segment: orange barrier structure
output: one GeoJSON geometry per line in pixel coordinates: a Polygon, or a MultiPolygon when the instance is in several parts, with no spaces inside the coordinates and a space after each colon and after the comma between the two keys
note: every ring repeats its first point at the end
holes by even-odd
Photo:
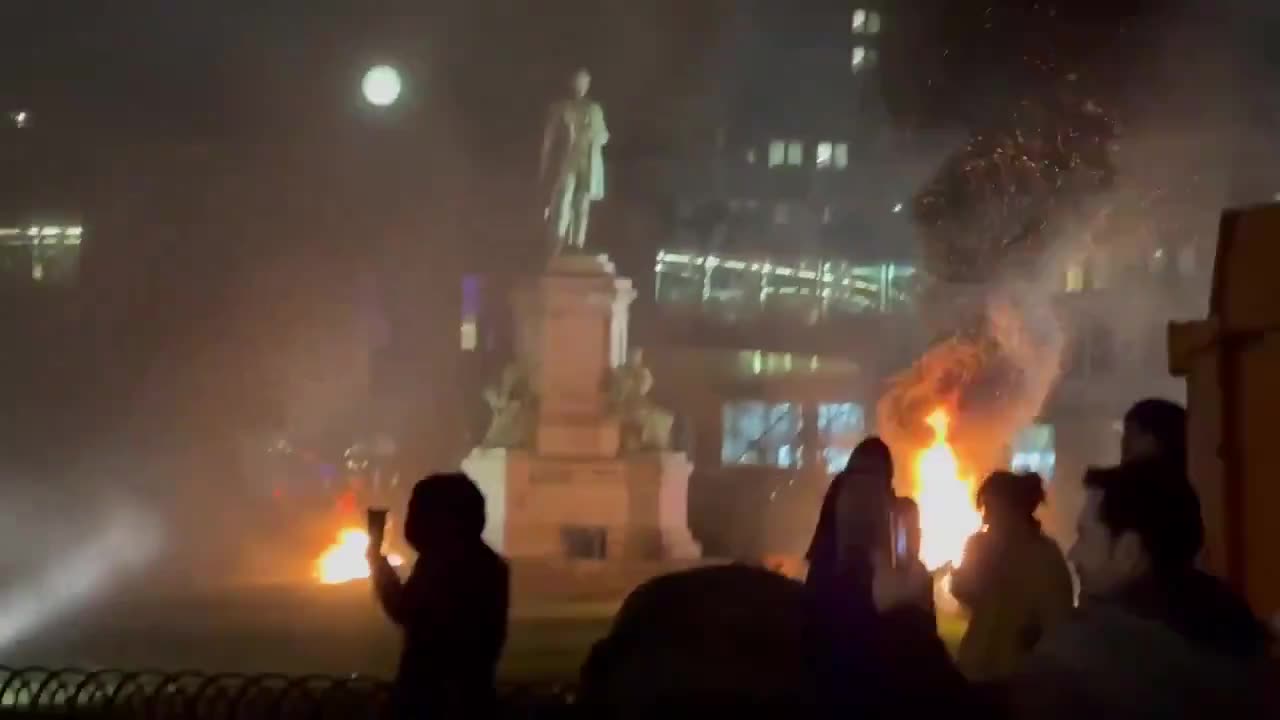
{"type": "Polygon", "coordinates": [[[1268,617],[1280,611],[1280,443],[1276,443],[1280,425],[1280,275],[1280,204],[1225,212],[1221,222],[1208,319],[1169,325],[1169,370],[1176,376],[1186,377],[1189,418],[1189,470],[1202,498],[1207,532],[1207,564],[1244,594],[1257,613],[1268,617]]]}

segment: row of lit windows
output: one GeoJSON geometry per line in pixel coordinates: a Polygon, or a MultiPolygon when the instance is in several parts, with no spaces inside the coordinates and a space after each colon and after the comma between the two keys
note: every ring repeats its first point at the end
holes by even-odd
{"type": "Polygon", "coordinates": [[[79,245],[83,234],[83,228],[79,226],[32,226],[25,229],[19,228],[0,228],[0,244],[25,246],[34,245],[79,245]]]}
{"type": "Polygon", "coordinates": [[[877,49],[860,45],[852,47],[850,60],[851,70],[856,73],[872,67],[876,65],[878,61],[878,53],[877,49]]]}
{"type": "Polygon", "coordinates": [[[83,227],[76,225],[43,225],[24,228],[0,227],[0,274],[9,277],[24,275],[37,283],[44,282],[64,283],[73,281],[78,269],[80,248],[84,232],[83,227]]]}
{"type": "Polygon", "coordinates": [[[853,11],[851,19],[851,30],[854,35],[874,35],[879,33],[881,29],[881,17],[878,12],[861,9],[857,9],[853,11]]]}
{"type": "Polygon", "coordinates": [[[661,251],[658,255],[655,270],[655,299],[661,305],[701,307],[732,319],[765,311],[779,311],[795,315],[806,324],[813,324],[829,313],[854,314],[890,312],[912,305],[919,277],[914,267],[895,263],[857,265],[843,261],[824,261],[817,258],[800,259],[793,262],[775,263],[758,257],[686,254],[661,251]]]}
{"type": "MultiPolygon", "coordinates": [[[[1089,290],[1102,290],[1111,284],[1111,270],[1100,256],[1072,261],[1064,270],[1063,291],[1070,293],[1077,293],[1089,290]]],[[[1147,260],[1147,270],[1155,274],[1162,274],[1168,272],[1172,266],[1178,275],[1185,278],[1195,276],[1198,267],[1195,246],[1187,245],[1178,249],[1175,259],[1170,260],[1170,253],[1162,248],[1155,249],[1147,260]]]]}
{"type": "MultiPolygon", "coordinates": [[[[800,403],[769,403],[757,400],[737,400],[722,405],[721,466],[749,465],[799,469],[803,455],[801,432],[803,426],[802,407],[800,403]]],[[[826,473],[834,473],[843,469],[854,447],[865,438],[868,430],[865,410],[860,403],[843,402],[817,404],[817,438],[821,444],[826,473]]],[[[1055,431],[1052,425],[1034,424],[1017,433],[1010,444],[1010,467],[1016,471],[1038,472],[1045,480],[1052,480],[1056,463],[1055,431]]]]}
{"type": "MultiPolygon", "coordinates": [[[[725,403],[722,410],[721,464],[725,466],[745,465],[799,468],[803,453],[799,434],[803,424],[800,405],[795,403],[768,403],[761,401],[748,400],[725,403]]],[[[818,437],[823,444],[822,453],[827,472],[835,472],[843,468],[856,444],[865,438],[865,410],[859,403],[822,403],[818,405],[818,437]]]]}
{"type": "MultiPolygon", "coordinates": [[[[783,225],[790,223],[793,215],[791,204],[779,202],[772,205],[772,220],[774,224],[783,225]]],[[[728,202],[729,210],[736,214],[742,214],[755,213],[759,207],[759,203],[752,199],[733,199],[728,202]]],[[[822,224],[827,225],[833,221],[835,213],[831,205],[824,205],[815,215],[819,216],[822,224]]]]}
{"type": "MultiPolygon", "coordinates": [[[[856,36],[866,36],[879,34],[881,30],[881,15],[876,11],[864,9],[854,9],[851,18],[851,33],[856,36]]],[[[859,43],[852,48],[850,56],[850,66],[854,74],[875,66],[878,61],[878,50],[874,47],[859,43]]]]}
{"type": "MultiPolygon", "coordinates": [[[[767,164],[769,168],[788,167],[800,167],[806,165],[807,155],[806,143],[802,140],[790,139],[776,139],[769,142],[767,156],[767,164]]],[[[821,141],[816,144],[813,158],[815,166],[818,170],[845,170],[849,164],[849,146],[847,142],[821,141]]],[[[745,157],[748,164],[756,164],[758,157],[755,147],[747,149],[745,157]]]]}

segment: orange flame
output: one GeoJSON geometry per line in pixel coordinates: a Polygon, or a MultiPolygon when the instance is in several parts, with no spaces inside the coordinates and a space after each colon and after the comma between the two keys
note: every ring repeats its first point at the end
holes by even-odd
{"type": "MultiPolygon", "coordinates": [[[[322,584],[340,584],[370,577],[371,572],[366,555],[370,542],[370,538],[366,531],[356,528],[345,528],[338,532],[337,540],[324,551],[316,560],[314,570],[316,579],[322,584]]],[[[387,557],[391,565],[398,566],[404,561],[399,556],[392,554],[387,557]]]]}
{"type": "Polygon", "coordinates": [[[919,507],[921,530],[921,560],[932,571],[948,563],[959,566],[968,537],[981,530],[982,517],[975,505],[973,476],[964,474],[957,456],[948,439],[951,418],[945,409],[937,408],[924,420],[933,430],[933,441],[916,456],[913,469],[915,485],[913,496],[919,507]]]}

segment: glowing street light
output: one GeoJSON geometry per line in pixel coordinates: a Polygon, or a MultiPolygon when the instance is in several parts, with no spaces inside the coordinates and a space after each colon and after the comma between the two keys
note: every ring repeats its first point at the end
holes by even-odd
{"type": "Polygon", "coordinates": [[[399,99],[403,89],[402,80],[399,72],[393,67],[386,65],[380,65],[370,68],[364,75],[361,87],[365,100],[373,106],[381,108],[390,107],[399,99]]]}

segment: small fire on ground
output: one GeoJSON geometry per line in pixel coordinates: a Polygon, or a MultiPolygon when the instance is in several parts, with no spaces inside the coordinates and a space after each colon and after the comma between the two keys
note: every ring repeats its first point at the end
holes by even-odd
{"type": "MultiPolygon", "coordinates": [[[[343,528],[338,534],[336,541],[325,550],[315,561],[314,573],[316,578],[321,584],[332,585],[341,584],[370,577],[371,572],[366,555],[370,544],[370,538],[366,531],[356,528],[343,528]]],[[[392,554],[387,557],[392,566],[399,566],[403,564],[403,559],[397,555],[392,554]]]]}
{"type": "Polygon", "coordinates": [[[948,563],[959,567],[967,539],[982,528],[982,519],[975,502],[975,483],[973,475],[965,472],[949,440],[951,417],[944,408],[936,408],[925,420],[934,433],[931,443],[917,454],[913,466],[915,487],[912,495],[919,507],[921,531],[920,560],[931,570],[937,570],[948,563]]]}

